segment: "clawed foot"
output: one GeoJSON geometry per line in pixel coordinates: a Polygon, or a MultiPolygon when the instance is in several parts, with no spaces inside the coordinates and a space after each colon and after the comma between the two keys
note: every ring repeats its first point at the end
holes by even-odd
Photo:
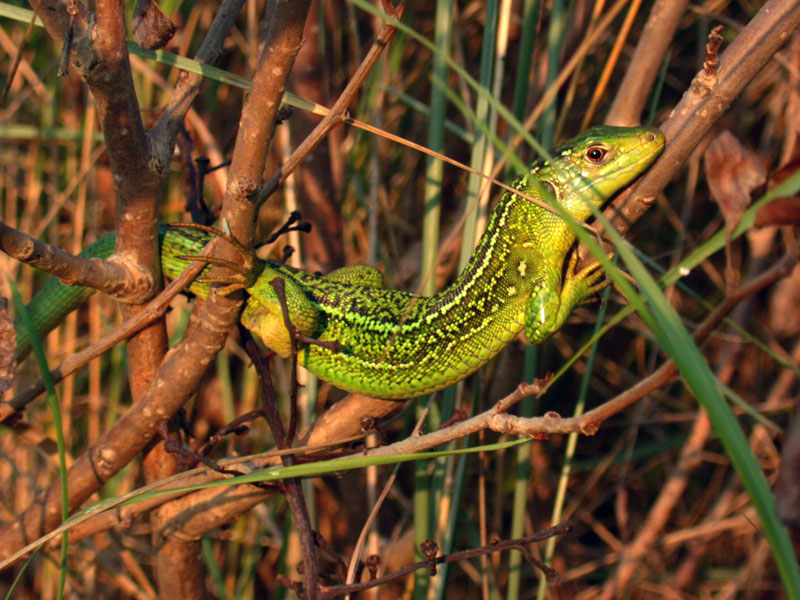
{"type": "MultiPolygon", "coordinates": [[[[573,288],[574,297],[576,301],[575,306],[597,300],[597,294],[602,291],[611,284],[610,280],[604,277],[605,273],[600,262],[595,262],[592,263],[575,273],[575,269],[578,261],[578,256],[576,252],[572,252],[569,261],[565,277],[564,288],[573,288]]],[[[614,254],[609,254],[608,257],[612,258],[614,254]]]]}
{"type": "Polygon", "coordinates": [[[260,270],[256,267],[259,263],[254,252],[245,246],[228,233],[210,226],[191,223],[175,223],[170,226],[203,231],[224,240],[232,245],[242,258],[242,263],[220,258],[191,255],[178,256],[179,259],[189,261],[201,261],[211,264],[225,267],[235,272],[235,274],[227,277],[214,277],[202,276],[196,279],[198,283],[213,284],[225,284],[225,286],[214,291],[219,295],[227,296],[236,291],[249,288],[256,282],[260,270]]]}

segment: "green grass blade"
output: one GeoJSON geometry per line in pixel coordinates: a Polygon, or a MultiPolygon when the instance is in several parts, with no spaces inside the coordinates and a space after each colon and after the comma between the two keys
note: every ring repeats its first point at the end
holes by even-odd
{"type": "MultiPolygon", "coordinates": [[[[422,229],[422,243],[420,277],[420,290],[423,295],[433,295],[436,290],[436,272],[440,231],[442,181],[444,168],[442,161],[429,157],[427,162],[424,191],[424,215],[422,229]]],[[[415,465],[414,509],[415,560],[423,560],[420,547],[423,541],[432,537],[433,533],[431,478],[426,464],[419,463],[415,465]]],[[[453,26],[453,0],[437,0],[435,15],[435,43],[437,50],[433,57],[432,74],[433,79],[447,79],[448,69],[444,58],[450,51],[453,26]]],[[[446,96],[437,85],[431,87],[430,116],[428,135],[428,149],[441,153],[444,147],[447,104],[446,96]]],[[[419,600],[426,598],[430,580],[430,574],[423,569],[414,573],[414,599],[419,600]]],[[[417,406],[418,416],[424,409],[425,399],[420,399],[417,406]]]]}
{"type": "MultiPolygon", "coordinates": [[[[637,282],[649,305],[635,307],[640,316],[656,335],[661,346],[674,361],[679,372],[709,416],[711,423],[762,521],[763,527],[789,598],[800,599],[800,570],[787,529],[777,518],[773,496],[762,471],[734,414],[722,395],[716,378],[676,312],[656,282],[628,245],[599,211],[594,211],[623,261],[637,282]]],[[[577,232],[579,237],[605,265],[609,260],[589,234],[581,230],[577,232]]],[[[617,273],[609,271],[616,284],[622,284],[623,278],[617,273]]]]}
{"type": "MultiPolygon", "coordinates": [[[[14,301],[17,314],[21,317],[23,325],[27,330],[31,341],[32,349],[45,385],[46,393],[46,401],[52,417],[55,431],[58,450],[61,494],[62,521],[66,521],[69,516],[66,457],[65,443],[59,406],[55,385],[45,354],[41,341],[36,333],[32,319],[22,299],[16,286],[11,278],[7,278],[14,301]]],[[[66,530],[62,536],[60,562],[59,585],[57,599],[63,599],[67,570],[68,534],[66,530]]]]}
{"type": "MultiPolygon", "coordinates": [[[[573,432],[568,435],[565,451],[565,458],[560,473],[550,521],[554,525],[561,521],[567,494],[567,489],[579,438],[578,432],[573,432]]],[[[584,374],[582,378],[577,401],[573,413],[573,417],[578,417],[584,413],[590,382],[598,347],[599,337],[593,336],[596,341],[591,347],[584,374]]],[[[603,292],[603,299],[594,329],[595,334],[600,330],[605,319],[610,293],[610,286],[603,292]]],[[[543,554],[545,564],[550,565],[555,552],[557,538],[553,537],[547,540],[543,554]]],[[[537,600],[544,600],[548,584],[546,577],[540,573],[537,600]]]]}
{"type": "Polygon", "coordinates": [[[31,553],[31,554],[20,569],[10,587],[9,588],[5,597],[5,600],[10,600],[14,597],[14,593],[17,587],[20,583],[25,573],[36,555],[38,554],[39,548],[38,548],[31,553]]]}

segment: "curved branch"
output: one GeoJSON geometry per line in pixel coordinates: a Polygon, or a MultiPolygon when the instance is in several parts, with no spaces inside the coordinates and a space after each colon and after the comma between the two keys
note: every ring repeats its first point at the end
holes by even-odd
{"type": "Polygon", "coordinates": [[[150,289],[151,282],[141,273],[136,274],[132,266],[113,261],[75,256],[59,248],[36,239],[0,221],[0,250],[22,262],[49,273],[66,285],[78,285],[93,288],[115,297],[130,299],[145,298],[142,294],[150,289]]]}

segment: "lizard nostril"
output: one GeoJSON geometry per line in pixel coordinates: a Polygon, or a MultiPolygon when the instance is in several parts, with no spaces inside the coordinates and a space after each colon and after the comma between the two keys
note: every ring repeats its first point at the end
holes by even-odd
{"type": "Polygon", "coordinates": [[[649,132],[646,137],[647,141],[650,142],[655,141],[656,137],[654,133],[650,132],[649,132]]]}

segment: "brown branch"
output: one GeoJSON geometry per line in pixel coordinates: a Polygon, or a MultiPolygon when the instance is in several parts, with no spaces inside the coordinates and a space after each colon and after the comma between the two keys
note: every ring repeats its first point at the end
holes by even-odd
{"type": "Polygon", "coordinates": [[[93,288],[115,297],[138,298],[142,291],[141,278],[132,277],[132,272],[128,265],[94,258],[89,259],[73,255],[59,248],[38,240],[0,221],[0,250],[20,261],[51,274],[67,285],[79,285],[93,288]]]}
{"type": "Polygon", "coordinates": [[[720,56],[715,86],[691,86],[668,118],[659,126],[667,138],[666,148],[654,165],[650,168],[628,196],[618,198],[604,213],[620,233],[625,233],[653,203],[653,199],[661,192],[675,175],[700,141],[745,87],[800,25],[800,4],[794,0],[768,0],[732,43],[720,56]]]}
{"type": "MultiPolygon", "coordinates": [[[[257,203],[261,204],[267,199],[296,167],[308,156],[333,128],[345,121],[348,108],[374,66],[384,48],[388,45],[396,30],[394,26],[384,23],[374,42],[351,79],[337,100],[323,119],[286,160],[279,170],[262,186],[257,195],[257,203]]],[[[386,12],[399,20],[402,16],[405,6],[405,0],[401,0],[395,8],[389,0],[383,0],[383,7],[386,12]]]]}
{"type": "Polygon", "coordinates": [[[74,64],[77,60],[76,68],[84,64],[89,64],[91,60],[90,48],[86,46],[87,17],[89,13],[83,3],[70,0],[32,0],[30,3],[33,9],[42,21],[48,33],[60,47],[64,44],[71,22],[74,28],[74,35],[76,39],[73,46],[74,64]],[[70,13],[75,10],[74,16],[70,13]]]}
{"type": "MultiPolygon", "coordinates": [[[[203,75],[181,71],[177,85],[157,124],[152,128],[150,135],[153,151],[161,164],[168,164],[171,159],[178,134],[192,102],[199,92],[204,79],[203,75]]],[[[205,37],[195,56],[196,61],[211,65],[216,64],[223,52],[224,42],[242,7],[244,0],[223,0],[205,37]]]]}
{"type": "MultiPolygon", "coordinates": [[[[305,581],[305,597],[314,600],[319,599],[319,565],[316,557],[314,537],[300,479],[295,477],[284,480],[284,494],[292,512],[295,527],[302,550],[305,581]]],[[[289,449],[290,440],[281,420],[270,375],[269,366],[264,355],[249,333],[246,338],[245,347],[254,364],[262,389],[264,415],[268,423],[277,447],[281,450],[289,449]]],[[[285,467],[298,463],[296,457],[292,454],[281,455],[281,461],[285,467]]],[[[284,313],[287,312],[284,294],[282,302],[284,313]]]]}
{"type": "MultiPolygon", "coordinates": [[[[192,394],[201,380],[206,368],[222,345],[238,313],[238,303],[212,294],[197,316],[193,315],[191,328],[184,340],[169,354],[158,368],[151,383],[126,413],[84,454],[78,458],[69,470],[69,507],[72,511],[79,506],[106,481],[127,464],[152,438],[158,422],[173,415],[192,394]]],[[[270,3],[272,14],[266,42],[251,92],[244,107],[222,214],[235,237],[247,243],[251,240],[255,207],[249,200],[249,194],[258,187],[286,79],[301,38],[308,2],[285,1],[270,3]]],[[[13,522],[0,529],[0,556],[5,557],[60,523],[60,485],[56,482],[13,522]]],[[[235,255],[224,255],[220,258],[237,259],[235,255]]]]}
{"type": "MultiPolygon", "coordinates": [[[[453,553],[447,555],[437,556],[432,552],[426,554],[426,559],[400,569],[394,572],[369,581],[355,584],[330,586],[323,588],[323,598],[328,599],[347,594],[355,593],[380,586],[405,576],[421,568],[430,568],[434,576],[436,565],[474,559],[491,553],[510,550],[525,550],[525,546],[545,540],[555,536],[562,535],[571,531],[572,527],[571,523],[563,523],[540,531],[532,536],[498,542],[477,548],[453,553]]],[[[545,571],[549,578],[553,575],[554,571],[545,571]]],[[[545,566],[538,562],[538,566],[545,566]]]]}
{"type": "Polygon", "coordinates": [[[604,122],[609,125],[630,126],[640,123],[642,112],[650,95],[667,51],[688,5],[688,0],[657,0],[650,13],[642,31],[631,61],[619,86],[617,93],[604,122]]]}
{"type": "MultiPolygon", "coordinates": [[[[130,286],[142,287],[136,302],[144,302],[155,294],[161,284],[157,226],[158,212],[157,195],[167,165],[150,153],[150,142],[142,121],[128,57],[124,4],[118,0],[97,0],[93,27],[88,26],[82,3],[75,1],[59,7],[70,16],[66,31],[61,27],[67,41],[63,53],[65,60],[73,55],[73,64],[81,69],[83,77],[94,99],[105,140],[115,188],[116,248],[114,258],[138,275],[130,286]]],[[[127,345],[130,387],[135,408],[159,373],[159,366],[167,349],[167,336],[162,318],[135,333],[127,345]]],[[[160,546],[156,560],[159,582],[168,582],[167,573],[171,573],[175,581],[200,581],[199,570],[186,571],[197,564],[175,556],[160,546]]],[[[175,469],[174,461],[165,458],[162,445],[156,445],[144,458],[145,479],[149,481],[160,478],[175,469]]],[[[144,448],[144,443],[111,453],[110,448],[127,441],[121,436],[108,442],[107,455],[99,458],[108,463],[108,470],[117,470],[131,459],[130,448],[135,446],[137,452],[144,448]],[[122,456],[127,458],[121,466],[116,460],[122,456]]],[[[123,304],[120,309],[126,319],[143,309],[140,305],[123,304]]],[[[94,482],[87,472],[83,482],[82,494],[104,479],[98,474],[94,482]]],[[[174,596],[169,585],[160,590],[164,596],[174,596]]],[[[77,495],[72,493],[69,508],[75,507],[77,495]]],[[[110,430],[121,428],[124,418],[110,430]]],[[[88,458],[85,468],[95,467],[88,458]]],[[[60,71],[67,72],[63,64],[60,71]]]]}
{"type": "MultiPolygon", "coordinates": [[[[229,228],[230,236],[246,247],[251,247],[257,209],[252,200],[252,195],[261,183],[269,146],[275,130],[277,116],[287,79],[302,41],[302,34],[309,5],[309,0],[277,0],[268,4],[265,16],[267,28],[263,46],[250,92],[246,97],[242,111],[220,218],[229,228]]],[[[241,302],[241,292],[224,296],[213,293],[201,309],[203,319],[216,319],[224,330],[228,331],[237,318],[241,302]]],[[[153,522],[154,530],[167,548],[181,548],[186,541],[178,535],[165,536],[171,527],[166,510],[158,509],[158,522],[153,522]]],[[[241,258],[236,247],[221,244],[213,258],[235,262],[241,258]]],[[[225,267],[213,267],[210,278],[225,277],[230,271],[225,267]]],[[[163,587],[176,585],[166,573],[158,579],[163,587]]],[[[205,350],[210,361],[221,345],[215,343],[205,350]]],[[[195,357],[188,354],[183,357],[186,362],[195,361],[195,357]]],[[[164,597],[179,597],[168,593],[164,597]]]]}
{"type": "MultiPolygon", "coordinates": [[[[149,484],[123,495],[80,517],[74,519],[67,525],[62,525],[39,538],[9,557],[0,562],[0,571],[40,545],[55,541],[55,545],[48,545],[48,548],[57,548],[60,543],[60,534],[69,529],[71,543],[113,528],[125,528],[137,517],[150,511],[159,506],[169,503],[171,511],[170,521],[175,527],[165,529],[164,535],[171,535],[172,530],[180,532],[184,539],[197,539],[208,532],[214,525],[185,527],[186,522],[221,523],[220,517],[210,515],[225,508],[223,501],[211,506],[196,502],[196,497],[183,491],[168,493],[129,503],[147,492],[197,486],[220,479],[219,473],[200,467],[168,477],[163,480],[149,484]],[[197,535],[191,538],[186,536],[186,532],[191,529],[198,531],[197,535]]],[[[219,461],[218,466],[225,468],[238,465],[251,464],[250,472],[267,464],[274,464],[274,458],[286,454],[315,453],[343,444],[348,444],[363,438],[363,436],[342,439],[337,444],[294,448],[283,451],[272,450],[257,457],[259,467],[253,463],[254,456],[230,458],[219,461]]],[[[244,485],[241,490],[227,495],[227,499],[235,501],[234,496],[249,493],[263,494],[263,490],[244,485]]],[[[224,511],[234,519],[240,514],[224,511]]]]}
{"type": "MultiPolygon", "coordinates": [[[[125,340],[165,313],[172,299],[179,293],[184,290],[206,265],[204,261],[197,261],[189,266],[156,297],[152,300],[139,312],[125,321],[113,331],[85,349],[69,357],[51,372],[54,382],[58,383],[87,364],[93,359],[101,355],[120,342],[125,340]]],[[[42,379],[37,382],[8,401],[0,404],[0,423],[21,410],[46,390],[42,379]]],[[[207,248],[199,254],[202,256],[213,250],[211,244],[217,245],[213,239],[207,248]]]]}
{"type": "MultiPolygon", "coordinates": [[[[157,230],[157,193],[166,165],[151,161],[150,144],[141,117],[128,58],[124,5],[116,0],[98,0],[96,7],[96,23],[93,31],[88,34],[93,52],[92,63],[83,65],[83,76],[96,102],[98,117],[105,139],[114,180],[116,200],[116,252],[120,260],[127,261],[149,275],[150,297],[161,281],[157,230]]],[[[157,330],[146,330],[134,338],[129,346],[131,357],[131,381],[134,397],[141,393],[147,382],[151,381],[156,367],[166,347],[166,339],[162,324],[157,330]]],[[[127,318],[134,309],[123,307],[123,313],[127,318]]]]}
{"type": "MultiPolygon", "coordinates": [[[[161,285],[157,226],[158,214],[157,192],[169,163],[158,162],[151,153],[150,142],[142,121],[133,81],[128,53],[124,6],[119,0],[96,0],[96,22],[93,41],[99,59],[97,65],[84,71],[84,77],[96,101],[98,116],[106,141],[115,187],[116,255],[136,266],[151,277],[151,296],[161,285]]],[[[156,540],[155,570],[160,596],[167,597],[199,598],[205,594],[198,548],[156,540]]],[[[158,376],[160,365],[168,347],[164,319],[159,319],[133,336],[127,344],[131,393],[134,402],[146,395],[150,385],[158,376]]],[[[166,451],[163,439],[147,448],[142,464],[145,481],[152,482],[176,472],[179,468],[166,451]]],[[[120,311],[128,319],[144,309],[141,305],[123,305],[120,311]]],[[[160,523],[158,511],[150,514],[151,527],[157,531],[160,523]]],[[[175,411],[161,418],[170,420],[175,411]]]]}

